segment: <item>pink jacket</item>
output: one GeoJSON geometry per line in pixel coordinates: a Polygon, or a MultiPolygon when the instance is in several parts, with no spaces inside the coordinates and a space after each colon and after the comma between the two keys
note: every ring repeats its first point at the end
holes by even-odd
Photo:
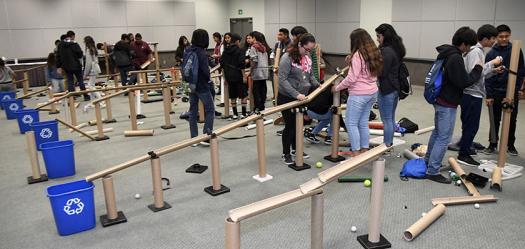
{"type": "Polygon", "coordinates": [[[376,93],[378,89],[376,81],[377,81],[377,76],[372,76],[366,67],[366,63],[358,51],[352,56],[351,63],[352,65],[349,69],[348,74],[345,79],[336,86],[336,90],[340,91],[348,88],[349,95],[370,95],[376,93]]]}

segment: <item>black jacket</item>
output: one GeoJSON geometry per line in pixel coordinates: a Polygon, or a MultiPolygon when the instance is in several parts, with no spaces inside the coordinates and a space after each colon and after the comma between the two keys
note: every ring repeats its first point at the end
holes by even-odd
{"type": "Polygon", "coordinates": [[[470,73],[467,73],[461,52],[457,47],[450,45],[441,45],[436,48],[439,54],[436,59],[445,59],[444,64],[444,70],[441,90],[437,102],[442,105],[451,105],[456,106],[460,104],[464,89],[472,85],[480,79],[483,67],[477,64],[470,73]]]}
{"type": "Polygon", "coordinates": [[[243,73],[242,71],[245,65],[244,61],[245,55],[241,49],[235,44],[230,44],[232,45],[226,46],[220,59],[221,67],[223,68],[226,81],[228,82],[243,83],[243,73]]]}
{"type": "Polygon", "coordinates": [[[57,61],[57,68],[62,68],[67,71],[78,71],[82,69],[81,61],[83,57],[83,52],[78,43],[69,40],[65,40],[59,44],[58,53],[56,57],[57,61]]]}
{"type": "Polygon", "coordinates": [[[197,55],[199,65],[198,74],[198,78],[197,82],[196,91],[200,93],[203,93],[207,91],[209,92],[212,90],[212,86],[210,76],[210,70],[208,62],[208,56],[206,50],[203,48],[192,45],[185,50],[185,54],[186,53],[190,51],[194,51],[197,55]]]}
{"type": "Polygon", "coordinates": [[[129,43],[125,42],[121,40],[122,41],[118,41],[114,46],[113,52],[120,52],[122,53],[129,58],[129,64],[127,65],[120,65],[121,67],[124,66],[130,66],[132,62],[131,59],[133,56],[133,52],[129,43]]]}
{"type": "Polygon", "coordinates": [[[333,104],[333,94],[331,90],[331,87],[329,87],[322,92],[308,104],[308,109],[320,115],[326,114],[329,111],[333,104]]]}
{"type": "Polygon", "coordinates": [[[399,74],[400,60],[395,52],[390,46],[386,46],[381,48],[382,55],[384,64],[383,66],[383,70],[382,74],[378,77],[380,94],[385,95],[389,94],[395,91],[399,91],[400,87],[399,80],[399,74]]]}
{"type": "MultiPolygon", "coordinates": [[[[507,88],[508,80],[508,72],[504,72],[500,74],[496,74],[492,77],[485,80],[485,86],[487,98],[501,97],[505,97],[507,88]]],[[[503,64],[506,68],[510,68],[510,61],[512,46],[510,42],[508,46],[502,47],[496,44],[492,48],[489,52],[486,57],[485,62],[491,61],[498,56],[503,56],[503,64]]],[[[515,95],[517,95],[524,77],[525,73],[524,61],[523,56],[522,50],[520,48],[520,55],[518,63],[518,68],[517,73],[515,95]]]]}

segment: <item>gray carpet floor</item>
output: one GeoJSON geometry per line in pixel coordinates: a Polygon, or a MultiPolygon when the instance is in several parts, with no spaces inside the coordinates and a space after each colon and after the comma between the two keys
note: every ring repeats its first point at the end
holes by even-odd
{"type": "MultiPolygon", "coordinates": [[[[189,138],[189,130],[187,122],[178,118],[181,112],[187,110],[188,104],[179,102],[172,117],[177,129],[163,130],[162,102],[143,104],[143,112],[147,117],[139,127],[143,129],[155,129],[155,136],[124,138],[123,131],[129,129],[127,97],[116,97],[113,110],[117,123],[104,125],[115,128],[114,132],[106,134],[112,139],[101,142],[91,142],[60,126],[60,139],[72,139],[75,143],[76,176],[27,185],[26,178],[31,174],[24,136],[19,134],[16,121],[7,121],[4,113],[0,113],[0,248],[156,248],[207,249],[224,248],[224,223],[228,210],[293,190],[333,164],[322,159],[330,150],[330,146],[305,143],[305,151],[312,156],[306,162],[312,164],[322,160],[324,167],[297,172],[290,169],[281,162],[281,138],[274,134],[281,126],[266,125],[266,144],[268,171],[275,179],[261,184],[251,178],[257,173],[257,158],[255,137],[233,140],[227,138],[255,135],[255,131],[236,130],[221,137],[219,141],[222,183],[232,189],[230,193],[213,197],[202,190],[211,184],[211,170],[200,175],[184,173],[185,169],[193,163],[210,164],[209,148],[202,146],[184,149],[161,158],[162,175],[171,180],[173,188],[164,192],[165,200],[174,207],[155,214],[146,207],[153,202],[150,164],[146,162],[113,175],[118,209],[124,212],[128,219],[127,223],[104,228],[98,222],[95,229],[64,237],[57,234],[46,190],[50,186],[75,180],[133,158],[144,155],[148,151],[189,138]],[[140,199],[133,198],[138,192],[140,199]]],[[[402,137],[408,143],[395,148],[394,153],[386,157],[386,174],[390,179],[385,185],[384,206],[382,220],[382,233],[392,244],[394,248],[525,248],[523,224],[525,220],[525,177],[503,182],[503,192],[492,191],[487,187],[478,190],[483,194],[495,194],[499,199],[497,203],[481,204],[481,209],[474,209],[473,205],[449,206],[444,215],[411,243],[402,238],[404,230],[432,208],[431,199],[435,197],[464,196],[468,194],[463,187],[439,184],[425,180],[400,181],[398,175],[404,160],[397,155],[414,143],[427,143],[430,132],[419,136],[411,134],[402,137]]],[[[361,248],[355,237],[366,233],[370,189],[359,183],[334,183],[325,186],[324,248],[361,248]],[[357,226],[356,234],[349,231],[351,226],[357,226]]],[[[309,248],[310,201],[304,200],[243,221],[241,225],[242,248],[283,248],[292,249],[309,248]]],[[[397,118],[406,117],[418,123],[421,128],[433,125],[433,108],[424,101],[421,88],[416,88],[414,94],[398,104],[397,118]]],[[[518,117],[517,148],[521,156],[506,158],[511,163],[525,166],[525,150],[523,126],[525,119],[523,103],[518,117]]],[[[101,181],[95,182],[95,208],[97,217],[106,213],[101,181]]],[[[486,145],[488,138],[488,113],[484,107],[480,131],[476,140],[486,145]]],[[[78,122],[94,119],[94,111],[82,112],[83,101],[78,111],[78,122]]],[[[352,174],[366,176],[372,174],[368,166],[352,174]]],[[[46,100],[34,98],[24,102],[29,107],[46,100]]],[[[496,155],[479,154],[476,159],[496,159],[496,155]]],[[[215,119],[215,128],[228,124],[227,120],[215,119]]],[[[459,110],[455,133],[456,137],[460,135],[459,110]]],[[[55,117],[42,112],[40,120],[48,120],[55,117]]],[[[466,171],[484,174],[475,168],[463,166],[466,171]]],[[[455,152],[448,151],[447,156],[456,156],[455,152]]],[[[95,130],[92,126],[83,130],[95,130]]]]}

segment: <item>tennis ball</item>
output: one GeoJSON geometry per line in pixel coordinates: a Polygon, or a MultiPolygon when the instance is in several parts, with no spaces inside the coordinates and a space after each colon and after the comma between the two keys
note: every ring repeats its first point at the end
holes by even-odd
{"type": "Polygon", "coordinates": [[[351,226],[351,232],[356,232],[357,230],[356,226],[351,226]]]}
{"type": "Polygon", "coordinates": [[[136,193],[138,194],[135,194],[135,199],[140,199],[141,198],[140,194],[136,193]]]}
{"type": "Polygon", "coordinates": [[[364,186],[366,187],[370,187],[371,185],[371,181],[367,179],[367,180],[364,181],[364,186]]]}
{"type": "Polygon", "coordinates": [[[317,162],[316,165],[317,168],[322,168],[323,167],[323,163],[321,162],[317,162]]]}

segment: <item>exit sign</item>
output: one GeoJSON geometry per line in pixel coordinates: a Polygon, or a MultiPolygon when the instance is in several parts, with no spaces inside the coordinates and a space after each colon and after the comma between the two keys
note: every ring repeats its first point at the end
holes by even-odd
{"type": "Polygon", "coordinates": [[[242,9],[238,9],[238,15],[243,15],[243,10],[242,9]]]}

